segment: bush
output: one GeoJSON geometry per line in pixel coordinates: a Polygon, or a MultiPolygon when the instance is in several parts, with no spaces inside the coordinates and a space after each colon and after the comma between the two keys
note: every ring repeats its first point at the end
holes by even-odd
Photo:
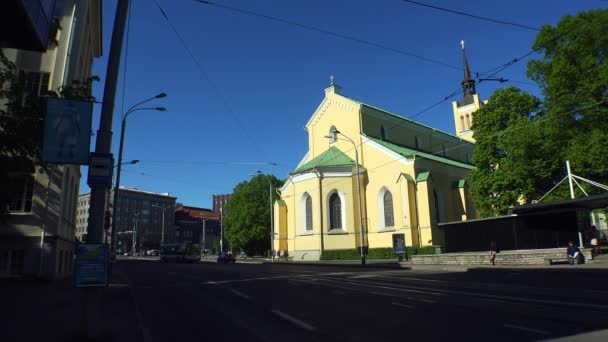
{"type": "MultiPolygon", "coordinates": [[[[355,248],[353,249],[325,250],[321,256],[320,260],[356,260],[360,259],[360,248],[355,248]]],[[[397,259],[398,257],[394,252],[393,248],[387,247],[383,248],[372,248],[368,250],[367,259],[397,259]]],[[[435,254],[435,247],[433,246],[416,247],[412,246],[407,246],[407,253],[408,257],[415,255],[424,255],[435,254]]]]}

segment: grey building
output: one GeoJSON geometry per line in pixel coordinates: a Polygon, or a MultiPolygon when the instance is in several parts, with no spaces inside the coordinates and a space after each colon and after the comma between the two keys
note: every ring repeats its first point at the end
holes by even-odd
{"type": "MultiPolygon", "coordinates": [[[[146,191],[130,187],[120,186],[117,205],[112,202],[113,196],[113,190],[110,195],[110,210],[116,210],[116,221],[111,224],[116,230],[117,237],[116,242],[116,249],[123,253],[131,250],[134,236],[137,242],[137,250],[144,249],[159,249],[163,235],[163,211],[164,213],[164,239],[166,243],[176,241],[174,222],[175,218],[176,197],[172,197],[167,193],[161,193],[146,191]]],[[[77,236],[82,241],[86,242],[88,215],[88,210],[90,202],[90,193],[86,193],[79,196],[77,222],[77,236]]],[[[104,231],[104,238],[108,243],[111,236],[104,231]]]]}

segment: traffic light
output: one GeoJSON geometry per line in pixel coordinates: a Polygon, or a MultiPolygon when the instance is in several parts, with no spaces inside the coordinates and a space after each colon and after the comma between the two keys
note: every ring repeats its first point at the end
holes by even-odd
{"type": "Polygon", "coordinates": [[[105,212],[104,221],[104,228],[107,232],[109,230],[111,223],[111,214],[110,210],[106,210],[105,212]]]}

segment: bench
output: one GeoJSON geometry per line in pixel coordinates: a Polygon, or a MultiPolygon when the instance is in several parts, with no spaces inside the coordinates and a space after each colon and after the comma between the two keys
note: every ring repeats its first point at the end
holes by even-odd
{"type": "Polygon", "coordinates": [[[545,258],[545,265],[566,264],[570,263],[569,262],[569,258],[565,257],[558,257],[556,258],[545,258]]]}

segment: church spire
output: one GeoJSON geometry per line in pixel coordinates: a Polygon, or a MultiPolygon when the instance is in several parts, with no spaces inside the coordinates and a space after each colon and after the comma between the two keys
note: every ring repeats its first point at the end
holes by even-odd
{"type": "Polygon", "coordinates": [[[463,88],[464,97],[461,105],[465,105],[473,102],[472,94],[476,94],[475,85],[475,81],[471,78],[471,74],[466,56],[464,44],[464,40],[460,41],[462,51],[464,70],[464,78],[461,84],[463,88]]]}

